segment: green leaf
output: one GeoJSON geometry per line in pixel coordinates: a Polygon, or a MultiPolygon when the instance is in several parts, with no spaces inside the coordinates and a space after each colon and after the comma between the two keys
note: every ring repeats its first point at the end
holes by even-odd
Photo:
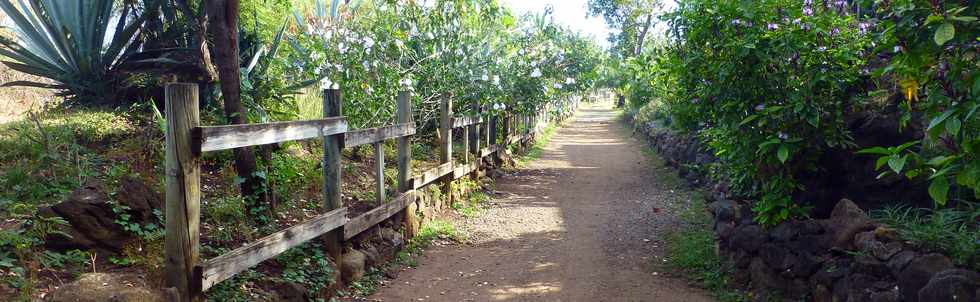
{"type": "Polygon", "coordinates": [[[886,155],[890,155],[893,153],[886,148],[882,147],[871,147],[873,148],[868,148],[857,151],[856,154],[871,154],[886,155]]]}
{"type": "Polygon", "coordinates": [[[931,130],[937,126],[945,121],[948,117],[952,115],[955,111],[954,109],[950,109],[935,117],[931,120],[929,126],[927,127],[927,131],[931,130]]]}
{"type": "Polygon", "coordinates": [[[955,35],[955,29],[952,23],[947,22],[940,25],[937,29],[935,33],[933,38],[935,43],[940,46],[944,45],[948,41],[953,39],[955,35]]]}
{"type": "Polygon", "coordinates": [[[945,124],[946,125],[946,129],[949,134],[954,136],[958,135],[961,127],[961,121],[958,119],[954,117],[955,118],[948,119],[945,124]]]}
{"type": "Polygon", "coordinates": [[[928,189],[929,196],[940,206],[945,206],[948,200],[948,196],[949,186],[948,180],[944,177],[942,177],[933,179],[928,189]]]}
{"type": "Polygon", "coordinates": [[[896,154],[891,156],[888,161],[889,166],[896,174],[900,174],[903,169],[905,165],[907,160],[907,156],[900,156],[896,154]]]}
{"type": "Polygon", "coordinates": [[[780,161],[780,162],[784,163],[788,160],[789,156],[789,150],[787,146],[785,145],[780,145],[780,146],[777,152],[777,156],[780,161]]]}
{"type": "Polygon", "coordinates": [[[890,157],[886,156],[882,156],[884,157],[879,157],[875,165],[875,170],[878,170],[887,163],[890,157]]]}

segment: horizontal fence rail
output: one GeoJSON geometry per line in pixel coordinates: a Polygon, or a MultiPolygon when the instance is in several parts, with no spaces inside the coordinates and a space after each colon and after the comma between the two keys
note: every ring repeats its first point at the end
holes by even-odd
{"type": "Polygon", "coordinates": [[[199,132],[199,151],[206,152],[231,149],[250,146],[263,145],[322,137],[347,132],[348,126],[345,118],[339,117],[337,118],[327,118],[315,120],[280,122],[257,124],[210,126],[199,127],[194,131],[199,132]]]}
{"type": "MultiPolygon", "coordinates": [[[[445,192],[451,192],[452,181],[479,172],[484,158],[490,157],[494,163],[500,163],[500,154],[511,142],[529,142],[546,119],[538,115],[518,117],[510,114],[495,115],[486,120],[475,116],[453,116],[451,100],[447,97],[442,98],[439,139],[440,165],[411,176],[411,137],[416,134],[416,126],[412,119],[410,92],[399,92],[397,102],[397,124],[374,128],[350,130],[340,108],[341,95],[339,90],[324,90],[324,118],[315,120],[215,126],[200,126],[199,120],[197,88],[195,84],[173,83],[166,86],[166,204],[165,273],[167,285],[176,289],[179,301],[194,301],[213,286],[290,249],[319,237],[323,239],[324,247],[337,264],[341,262],[343,243],[403,212],[406,226],[413,226],[414,214],[408,211],[417,199],[417,190],[440,181],[445,192]],[[308,139],[322,139],[324,143],[324,213],[269,235],[219,256],[201,261],[199,257],[200,178],[200,157],[201,153],[308,139]],[[340,149],[372,144],[375,152],[375,188],[377,207],[356,217],[348,218],[348,209],[342,205],[340,191],[341,167],[340,149]],[[383,142],[396,139],[398,172],[395,197],[385,203],[384,162],[383,142]],[[452,157],[452,140],[456,130],[462,130],[463,146],[463,163],[457,164],[452,157]],[[519,129],[516,123],[523,123],[524,127],[519,129]]],[[[406,227],[407,236],[413,235],[415,230],[406,227]]],[[[447,194],[447,203],[452,204],[452,194],[447,194]]]]}
{"type": "Polygon", "coordinates": [[[294,247],[347,224],[347,208],[341,208],[317,216],[304,222],[269,235],[247,245],[203,262],[200,266],[202,284],[200,290],[205,291],[214,285],[231,277],[238,273],[254,266],[263,261],[276,256],[294,247]]]}

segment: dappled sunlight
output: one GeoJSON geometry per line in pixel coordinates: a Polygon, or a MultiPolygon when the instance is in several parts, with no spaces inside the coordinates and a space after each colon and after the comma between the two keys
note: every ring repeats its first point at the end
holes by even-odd
{"type": "Polygon", "coordinates": [[[518,286],[505,286],[502,288],[491,290],[492,299],[496,301],[506,301],[511,300],[519,296],[550,294],[561,291],[561,285],[557,282],[536,282],[518,286]]]}

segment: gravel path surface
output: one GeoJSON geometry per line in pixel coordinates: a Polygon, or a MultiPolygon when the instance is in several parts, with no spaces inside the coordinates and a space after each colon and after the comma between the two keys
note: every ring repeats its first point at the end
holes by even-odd
{"type": "Polygon", "coordinates": [[[458,226],[468,234],[468,244],[433,247],[419,259],[417,268],[402,272],[369,299],[379,301],[683,301],[688,302],[711,301],[703,291],[692,288],[685,281],[668,277],[656,270],[663,254],[663,234],[678,222],[679,205],[686,194],[675,194],[667,178],[657,174],[668,173],[652,164],[643,152],[645,145],[628,134],[609,103],[586,105],[565,127],[558,130],[540,157],[525,168],[497,180],[495,197],[479,217],[458,222],[458,226]]]}

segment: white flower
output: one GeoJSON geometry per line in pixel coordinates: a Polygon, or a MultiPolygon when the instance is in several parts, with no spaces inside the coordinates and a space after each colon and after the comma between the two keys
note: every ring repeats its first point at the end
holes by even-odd
{"type": "Polygon", "coordinates": [[[575,79],[570,77],[567,77],[565,81],[566,84],[570,85],[576,83],[575,79]]]}
{"type": "Polygon", "coordinates": [[[779,132],[778,135],[779,138],[783,140],[785,140],[789,138],[789,137],[786,133],[782,132],[779,132]]]}
{"type": "Polygon", "coordinates": [[[760,111],[765,109],[766,108],[764,104],[760,104],[755,107],[755,110],[760,111]]]}
{"type": "Polygon", "coordinates": [[[493,109],[495,110],[499,110],[501,109],[501,105],[499,103],[495,103],[494,105],[493,103],[493,109]]]}
{"type": "Polygon", "coordinates": [[[426,37],[429,39],[434,39],[434,35],[430,32],[427,32],[429,33],[426,33],[426,37]]]}
{"type": "Polygon", "coordinates": [[[363,44],[366,49],[372,48],[375,42],[371,37],[365,37],[363,41],[363,44]]]}
{"type": "Polygon", "coordinates": [[[400,40],[395,40],[395,43],[397,47],[402,48],[405,46],[403,42],[400,40]]]}
{"type": "Polygon", "coordinates": [[[404,78],[399,80],[399,83],[402,89],[406,89],[409,90],[413,89],[412,84],[412,80],[408,78],[404,78]]]}
{"type": "Polygon", "coordinates": [[[313,72],[315,75],[319,75],[321,72],[322,71],[320,66],[318,66],[314,68],[313,72]]]}
{"type": "Polygon", "coordinates": [[[481,80],[483,81],[487,81],[489,80],[489,76],[485,73],[481,76],[481,80]]]}
{"type": "Polygon", "coordinates": [[[563,85],[559,83],[556,83],[552,86],[556,89],[560,89],[564,86],[563,85]]]}
{"type": "Polygon", "coordinates": [[[532,72],[530,76],[533,78],[537,78],[542,76],[541,70],[539,68],[535,68],[532,72]]]}
{"type": "Polygon", "coordinates": [[[500,77],[498,75],[494,75],[492,81],[494,85],[500,85],[500,77]]]}
{"type": "Polygon", "coordinates": [[[321,89],[329,89],[335,84],[328,78],[324,77],[324,78],[320,80],[320,85],[321,89]]]}
{"type": "Polygon", "coordinates": [[[345,54],[346,53],[348,49],[346,45],[347,44],[341,43],[338,44],[338,49],[341,54],[345,54]]]}
{"type": "Polygon", "coordinates": [[[363,66],[365,70],[370,70],[370,66],[371,67],[369,63],[366,60],[362,62],[362,66],[363,66]]]}

